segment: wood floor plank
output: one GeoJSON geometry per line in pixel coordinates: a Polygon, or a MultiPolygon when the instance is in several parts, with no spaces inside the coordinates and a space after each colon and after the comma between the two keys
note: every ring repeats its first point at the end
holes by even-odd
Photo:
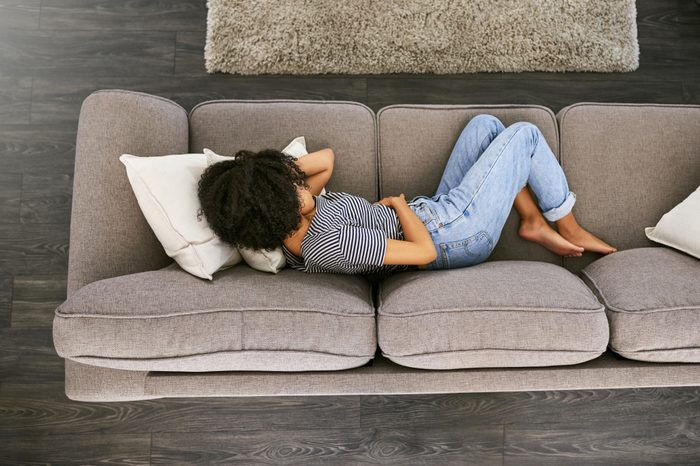
{"type": "MultiPolygon", "coordinates": [[[[206,31],[200,31],[198,32],[178,32],[176,38],[175,67],[175,74],[179,76],[191,75],[194,76],[201,76],[206,70],[204,56],[204,51],[206,40],[206,31]]],[[[209,76],[215,76],[215,73],[209,76]]]]}
{"type": "Polygon", "coordinates": [[[645,0],[647,1],[635,2],[637,13],[637,23],[638,37],[679,37],[680,30],[683,26],[683,14],[680,9],[681,4],[689,2],[675,0],[671,1],[659,0],[645,0]]]}
{"type": "Polygon", "coordinates": [[[26,398],[43,398],[47,399],[56,398],[60,398],[64,396],[65,384],[63,380],[59,381],[26,384],[22,383],[0,382],[0,394],[5,395],[10,395],[16,397],[19,395],[26,398]]]}
{"type": "Polygon", "coordinates": [[[43,327],[48,329],[52,327],[55,309],[66,299],[66,276],[62,274],[56,275],[15,275],[14,286],[12,321],[13,330],[25,327],[43,327]]]}
{"type": "Polygon", "coordinates": [[[695,80],[700,79],[700,42],[694,37],[673,38],[667,39],[640,37],[640,69],[643,65],[646,74],[660,76],[672,76],[676,79],[689,80],[695,80]]]}
{"type": "Polygon", "coordinates": [[[19,2],[16,0],[0,0],[0,30],[7,29],[16,29],[25,30],[38,29],[39,21],[41,0],[23,0],[19,2]]]}
{"type": "Polygon", "coordinates": [[[56,382],[64,379],[64,360],[57,356],[52,357],[47,355],[33,352],[24,352],[20,350],[3,350],[0,356],[5,362],[0,365],[0,379],[4,383],[22,383],[27,384],[49,382],[56,382]]]}
{"type": "Polygon", "coordinates": [[[27,353],[29,352],[44,355],[48,357],[53,357],[57,355],[53,344],[52,329],[47,327],[14,327],[12,328],[0,328],[0,351],[16,351],[22,353],[27,353]]]}
{"type": "Polygon", "coordinates": [[[504,426],[472,426],[446,429],[438,427],[427,428],[417,425],[412,428],[396,429],[370,429],[356,430],[328,429],[323,432],[304,430],[197,433],[192,434],[172,433],[153,434],[152,460],[154,464],[282,464],[314,465],[379,464],[502,465],[503,460],[502,439],[504,426]]]}
{"type": "Polygon", "coordinates": [[[150,465],[150,434],[109,434],[47,435],[29,432],[20,433],[0,433],[0,464],[7,465],[21,464],[26,465],[52,464],[71,465],[98,464],[103,465],[150,465]]]}
{"type": "MultiPolygon", "coordinates": [[[[335,428],[348,430],[359,429],[359,396],[353,396],[210,398],[192,399],[182,398],[116,403],[89,403],[69,400],[63,393],[48,393],[44,390],[24,393],[16,391],[17,384],[28,381],[17,375],[9,378],[1,377],[2,383],[7,383],[16,390],[0,393],[0,410],[3,414],[0,424],[0,431],[28,431],[55,434],[102,432],[124,433],[175,432],[187,433],[228,431],[246,432],[252,430],[293,430],[297,429],[322,431],[335,428]]],[[[34,375],[34,379],[43,383],[42,388],[53,381],[34,375]]]]}
{"type": "Polygon", "coordinates": [[[343,78],[301,77],[232,77],[219,74],[203,81],[201,77],[189,76],[153,77],[95,77],[91,76],[71,77],[34,78],[34,84],[32,98],[32,123],[55,124],[74,124],[79,115],[82,102],[91,93],[100,89],[124,89],[155,94],[175,101],[189,111],[197,104],[207,100],[230,99],[276,99],[339,100],[364,101],[366,96],[366,82],[364,78],[347,77],[343,78]]]}
{"type": "Polygon", "coordinates": [[[24,75],[29,71],[35,77],[72,76],[142,76],[171,75],[174,67],[174,54],[175,32],[163,32],[131,31],[127,34],[120,31],[65,31],[39,30],[27,31],[12,29],[0,30],[0,60],[3,74],[24,75]]]}
{"type": "Polygon", "coordinates": [[[9,274],[3,273],[0,276],[0,329],[5,328],[10,326],[11,322],[12,298],[13,292],[13,276],[9,274]]]}
{"type": "Polygon", "coordinates": [[[697,104],[700,100],[700,81],[687,81],[683,83],[683,95],[684,93],[683,103],[692,104],[697,104]]]}
{"type": "Polygon", "coordinates": [[[0,270],[11,271],[16,274],[50,274],[65,273],[67,269],[69,228],[69,223],[55,224],[6,224],[0,223],[0,270]]]}
{"type": "Polygon", "coordinates": [[[29,123],[31,102],[31,94],[32,78],[28,75],[29,71],[23,70],[16,75],[9,75],[3,65],[2,50],[2,40],[0,37],[0,125],[29,123]]]}
{"type": "Polygon", "coordinates": [[[387,396],[375,395],[362,397],[362,427],[400,427],[405,423],[421,422],[424,426],[441,425],[461,425],[465,422],[484,425],[489,424],[522,424],[526,425],[557,422],[564,416],[578,420],[582,423],[593,422],[610,417],[619,420],[626,420],[632,424],[637,420],[644,420],[652,416],[670,416],[687,417],[700,416],[700,387],[675,387],[667,388],[609,389],[587,390],[511,392],[493,393],[486,397],[481,393],[387,396]]]}
{"type": "Polygon", "coordinates": [[[581,464],[606,466],[614,464],[645,465],[670,464],[677,465],[697,465],[700,460],[700,417],[683,418],[669,417],[650,418],[644,422],[632,423],[610,417],[594,422],[590,421],[583,423],[571,418],[566,422],[530,425],[522,424],[505,426],[505,441],[504,445],[505,465],[577,465],[581,464]]]}
{"type": "Polygon", "coordinates": [[[70,223],[70,217],[72,197],[73,179],[72,173],[63,173],[57,172],[49,175],[24,174],[22,178],[22,197],[20,213],[20,222],[25,223],[50,223],[55,224],[70,223]]]}
{"type": "Polygon", "coordinates": [[[0,125],[0,170],[8,172],[21,173],[36,175],[50,175],[56,173],[68,173],[73,174],[77,128],[77,122],[73,121],[63,124],[54,125],[46,124],[34,124],[0,125]]]}
{"type": "Polygon", "coordinates": [[[22,188],[22,174],[0,171],[0,223],[18,223],[19,217],[20,196],[22,188]]]}
{"type": "Polygon", "coordinates": [[[134,31],[138,30],[159,31],[184,31],[201,30],[205,28],[207,12],[206,3],[199,0],[173,0],[166,2],[143,1],[137,2],[116,2],[112,0],[52,0],[43,4],[41,10],[41,29],[96,30],[115,30],[134,31]]]}
{"type": "Polygon", "coordinates": [[[437,77],[426,77],[393,79],[369,77],[367,82],[368,105],[377,112],[381,107],[401,103],[426,104],[541,104],[546,101],[549,108],[555,113],[573,102],[589,101],[604,102],[683,102],[683,81],[668,80],[655,82],[649,81],[620,81],[578,80],[575,86],[565,80],[507,80],[508,92],[504,92],[504,83],[498,80],[456,79],[437,77]]]}

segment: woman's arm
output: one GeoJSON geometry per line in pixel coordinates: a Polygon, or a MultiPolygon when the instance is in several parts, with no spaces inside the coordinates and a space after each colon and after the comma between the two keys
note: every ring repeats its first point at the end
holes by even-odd
{"type": "Polygon", "coordinates": [[[406,239],[406,241],[387,239],[387,249],[385,257],[385,264],[406,264],[425,265],[435,260],[437,255],[434,244],[430,235],[426,228],[420,219],[410,208],[404,199],[398,198],[394,198],[392,205],[398,216],[406,239]]]}
{"type": "Polygon", "coordinates": [[[310,187],[310,191],[315,195],[320,195],[321,191],[325,186],[329,180],[332,174],[334,165],[334,154],[331,148],[327,148],[319,151],[313,152],[298,158],[295,162],[300,169],[307,175],[306,182],[310,187]]]}
{"type": "Polygon", "coordinates": [[[384,264],[393,264],[424,265],[435,260],[437,255],[433,241],[428,231],[422,221],[411,209],[405,200],[403,193],[399,196],[389,198],[389,204],[396,212],[403,230],[405,241],[401,240],[387,239],[387,245],[384,264]]]}

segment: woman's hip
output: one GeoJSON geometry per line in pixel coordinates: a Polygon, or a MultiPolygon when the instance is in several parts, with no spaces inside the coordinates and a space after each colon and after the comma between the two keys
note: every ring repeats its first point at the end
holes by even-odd
{"type": "Polygon", "coordinates": [[[434,243],[437,255],[436,259],[424,268],[429,270],[457,268],[475,265],[484,261],[489,257],[495,245],[492,234],[485,225],[491,223],[462,213],[455,214],[449,205],[428,198],[418,202],[412,207],[414,211],[426,227],[434,243]]]}

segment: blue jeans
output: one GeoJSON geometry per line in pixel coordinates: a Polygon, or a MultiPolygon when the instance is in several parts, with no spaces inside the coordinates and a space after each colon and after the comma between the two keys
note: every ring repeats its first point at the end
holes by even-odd
{"type": "Polygon", "coordinates": [[[408,204],[425,225],[433,240],[437,253],[437,259],[423,268],[428,270],[459,268],[478,264],[486,260],[494,249],[513,206],[516,196],[528,183],[545,218],[552,222],[561,219],[572,210],[576,197],[569,189],[564,172],[537,126],[528,122],[517,122],[506,128],[494,115],[480,114],[471,119],[461,133],[453,149],[434,197],[416,196],[408,204]]]}

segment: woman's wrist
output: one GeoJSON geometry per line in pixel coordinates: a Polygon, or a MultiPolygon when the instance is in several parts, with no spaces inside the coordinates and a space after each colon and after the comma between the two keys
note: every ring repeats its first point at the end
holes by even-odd
{"type": "Polygon", "coordinates": [[[433,243],[432,238],[422,221],[410,207],[405,200],[399,198],[395,204],[392,200],[392,206],[396,212],[403,231],[405,240],[420,244],[423,244],[432,249],[433,243]]]}
{"type": "Polygon", "coordinates": [[[408,206],[407,202],[405,199],[405,198],[398,196],[394,196],[392,197],[391,198],[391,206],[393,207],[396,205],[403,205],[408,206]]]}

